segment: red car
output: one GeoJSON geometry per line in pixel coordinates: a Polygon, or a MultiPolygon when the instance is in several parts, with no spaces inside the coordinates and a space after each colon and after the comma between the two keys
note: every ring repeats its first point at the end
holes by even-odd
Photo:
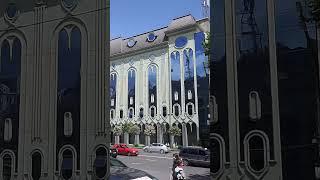
{"type": "Polygon", "coordinates": [[[114,143],[113,148],[116,148],[118,151],[118,155],[124,155],[133,156],[137,156],[139,154],[138,149],[128,147],[126,144],[115,144],[114,143]]]}

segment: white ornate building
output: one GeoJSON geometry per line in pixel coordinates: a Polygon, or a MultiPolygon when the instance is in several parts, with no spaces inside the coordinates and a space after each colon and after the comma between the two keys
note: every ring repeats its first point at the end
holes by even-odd
{"type": "Polygon", "coordinates": [[[110,123],[106,113],[105,92],[104,88],[107,84],[103,77],[109,68],[105,69],[106,59],[109,55],[109,38],[106,34],[109,34],[109,0],[0,0],[0,132],[0,180],[7,180],[16,179],[20,180],[69,179],[96,179],[96,176],[103,177],[108,176],[108,160],[109,131],[110,123]],[[101,160],[105,163],[96,164],[97,160],[101,160]]]}
{"type": "MultiPolygon", "coordinates": [[[[204,54],[204,49],[202,44],[209,29],[209,21],[207,18],[196,21],[192,15],[187,15],[172,20],[168,26],[128,38],[116,38],[110,41],[111,49],[110,84],[110,108],[111,126],[120,125],[130,121],[141,126],[141,132],[138,138],[142,144],[146,143],[143,132],[146,124],[154,125],[157,133],[151,137],[151,142],[174,143],[167,131],[170,126],[177,125],[182,131],[182,138],[176,137],[175,142],[181,145],[197,145],[202,132],[208,129],[207,121],[208,117],[207,104],[208,106],[208,70],[206,65],[207,59],[204,54]]],[[[121,135],[120,141],[127,143],[134,143],[134,135],[127,136],[121,135]]],[[[115,141],[119,141],[116,136],[115,141]]]]}

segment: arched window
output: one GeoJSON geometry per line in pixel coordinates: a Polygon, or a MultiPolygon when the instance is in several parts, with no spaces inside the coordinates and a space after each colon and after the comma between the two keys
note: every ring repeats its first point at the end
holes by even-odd
{"type": "Polygon", "coordinates": [[[144,116],[144,109],[142,108],[140,108],[139,115],[140,118],[143,118],[144,116]]]}
{"type": "Polygon", "coordinates": [[[72,135],[73,131],[73,122],[72,113],[70,112],[65,112],[64,115],[64,135],[68,137],[72,135]]]}
{"type": "Polygon", "coordinates": [[[254,91],[253,91],[249,93],[249,116],[252,120],[256,120],[261,118],[261,103],[260,98],[258,92],[254,91]]]}
{"type": "Polygon", "coordinates": [[[193,102],[192,98],[192,94],[194,94],[194,65],[193,50],[189,48],[187,49],[185,49],[183,53],[184,61],[184,80],[185,92],[187,92],[185,96],[186,102],[186,103],[191,102],[193,102]]]}
{"type": "Polygon", "coordinates": [[[110,110],[110,118],[113,119],[114,119],[114,110],[110,110]]]}
{"type": "Polygon", "coordinates": [[[211,141],[211,157],[210,155],[211,160],[211,162],[210,160],[212,166],[211,171],[212,173],[216,173],[220,171],[219,170],[222,168],[221,165],[222,164],[221,161],[222,157],[221,157],[222,155],[220,142],[215,138],[214,137],[211,141]]]}
{"type": "Polygon", "coordinates": [[[22,47],[21,41],[17,37],[13,36],[8,36],[4,41],[0,42],[0,71],[1,83],[0,81],[1,112],[0,116],[3,118],[0,122],[0,126],[3,128],[1,132],[2,141],[9,142],[18,142],[19,132],[19,127],[20,97],[20,87],[21,69],[22,47]]]}
{"type": "Polygon", "coordinates": [[[168,107],[164,106],[162,108],[162,113],[163,117],[167,117],[167,108],[168,107]]]}
{"type": "Polygon", "coordinates": [[[180,65],[181,67],[180,58],[180,53],[176,51],[174,52],[172,52],[170,56],[171,60],[171,84],[172,100],[172,104],[178,103],[179,105],[180,103],[181,82],[181,78],[180,65]]]}
{"type": "Polygon", "coordinates": [[[11,180],[12,174],[12,157],[9,155],[7,154],[3,156],[3,168],[2,172],[3,180],[11,180]]]}
{"type": "Polygon", "coordinates": [[[61,175],[65,180],[69,180],[73,175],[73,154],[71,150],[68,149],[64,151],[63,154],[61,168],[61,175]]]}
{"type": "Polygon", "coordinates": [[[100,178],[104,178],[107,172],[108,164],[107,165],[108,160],[108,156],[107,151],[104,147],[101,147],[96,150],[96,158],[94,163],[95,173],[96,177],[102,179],[100,178]]]}
{"type": "Polygon", "coordinates": [[[156,111],[156,107],[152,106],[150,109],[150,115],[153,119],[154,118],[157,112],[156,111]]]}
{"type": "Polygon", "coordinates": [[[12,137],[12,122],[10,118],[6,118],[5,120],[4,131],[4,141],[9,142],[11,141],[12,137]]]}
{"type": "Polygon", "coordinates": [[[249,140],[248,144],[249,146],[249,165],[253,170],[258,172],[264,169],[265,165],[265,150],[264,143],[263,139],[259,136],[252,136],[249,140]]]}
{"type": "Polygon", "coordinates": [[[173,106],[174,116],[178,117],[180,114],[180,108],[178,104],[176,104],[173,106]]]}
{"type": "Polygon", "coordinates": [[[193,110],[194,112],[193,107],[193,105],[192,104],[188,104],[187,107],[187,111],[189,116],[192,116],[193,114],[193,110]]]}
{"type": "Polygon", "coordinates": [[[129,69],[128,74],[128,109],[130,108],[134,108],[135,106],[135,91],[136,75],[136,71],[133,69],[129,69]]]}
{"type": "Polygon", "coordinates": [[[41,159],[41,154],[38,152],[36,152],[32,154],[32,179],[35,180],[39,180],[41,176],[41,163],[42,163],[41,161],[42,157],[41,159]]]}
{"type": "Polygon", "coordinates": [[[120,117],[122,120],[123,116],[123,110],[120,110],[120,117]]]}
{"type": "Polygon", "coordinates": [[[116,73],[112,73],[110,76],[110,95],[111,107],[109,108],[114,109],[116,105],[116,93],[117,79],[117,75],[116,73]]]}
{"type": "MultiPolygon", "coordinates": [[[[56,134],[57,136],[57,144],[61,144],[65,143],[65,138],[74,138],[74,142],[80,142],[80,116],[81,94],[81,73],[82,35],[80,30],[77,26],[69,25],[64,27],[59,33],[58,42],[58,51],[57,74],[57,122],[56,134]]],[[[68,170],[63,170],[63,172],[69,172],[73,170],[66,169],[68,170]]],[[[69,164],[68,166],[65,164],[63,168],[69,168],[69,164]]],[[[65,151],[64,154],[68,155],[68,152],[72,153],[69,151],[65,151]]],[[[69,162],[69,158],[67,158],[65,163],[69,162]]],[[[69,176],[68,173],[64,173],[65,176],[69,176]]]]}
{"type": "Polygon", "coordinates": [[[148,69],[148,84],[149,90],[148,88],[149,94],[149,107],[154,106],[156,106],[157,102],[157,67],[154,65],[150,65],[148,69]]]}
{"type": "Polygon", "coordinates": [[[131,120],[133,118],[134,114],[134,109],[132,108],[130,108],[128,114],[128,116],[131,120]]]}

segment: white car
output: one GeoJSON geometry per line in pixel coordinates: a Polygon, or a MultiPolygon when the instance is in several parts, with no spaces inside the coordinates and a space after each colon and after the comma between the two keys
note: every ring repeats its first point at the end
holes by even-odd
{"type": "Polygon", "coordinates": [[[143,151],[146,152],[158,152],[162,154],[167,153],[170,151],[170,148],[163,144],[159,143],[153,143],[149,146],[147,146],[143,148],[143,151]]]}

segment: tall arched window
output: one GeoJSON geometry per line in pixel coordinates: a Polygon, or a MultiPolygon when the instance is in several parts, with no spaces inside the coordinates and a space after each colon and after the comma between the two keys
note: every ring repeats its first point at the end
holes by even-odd
{"type": "Polygon", "coordinates": [[[136,71],[133,69],[129,69],[128,74],[128,109],[133,108],[134,110],[135,106],[135,93],[136,87],[135,89],[136,77],[136,71]]]}
{"type": "Polygon", "coordinates": [[[4,154],[3,161],[3,166],[2,175],[3,180],[11,180],[12,172],[12,157],[10,155],[6,154],[5,156],[4,154]]]}
{"type": "Polygon", "coordinates": [[[157,67],[154,65],[150,65],[148,69],[148,83],[149,99],[149,107],[153,106],[157,107],[157,67]]]}
{"type": "Polygon", "coordinates": [[[117,75],[116,73],[112,73],[110,76],[110,99],[111,103],[110,101],[111,105],[110,103],[110,109],[115,109],[116,105],[116,93],[117,79],[117,75]]]}
{"type": "Polygon", "coordinates": [[[39,180],[41,176],[41,154],[38,152],[36,152],[32,154],[32,179],[35,180],[39,180]]]}
{"type": "Polygon", "coordinates": [[[193,50],[191,49],[185,49],[183,53],[184,63],[184,77],[185,95],[186,103],[190,102],[194,103],[194,100],[192,95],[194,94],[194,65],[193,50]]]}
{"type": "Polygon", "coordinates": [[[254,91],[253,91],[249,93],[249,116],[252,120],[256,120],[261,118],[261,103],[260,98],[258,92],[254,91]]]}
{"type": "MultiPolygon", "coordinates": [[[[0,58],[0,84],[1,110],[0,115],[3,119],[0,122],[0,127],[4,128],[1,133],[3,138],[0,142],[4,141],[9,142],[10,140],[10,149],[14,150],[18,150],[19,125],[20,98],[20,87],[21,69],[22,47],[21,41],[17,37],[13,36],[8,36],[4,41],[0,42],[1,51],[0,58]]],[[[1,147],[8,148],[2,144],[0,144],[1,147]]]]}
{"type": "Polygon", "coordinates": [[[72,177],[73,173],[73,166],[74,168],[73,159],[73,154],[71,150],[68,149],[64,151],[63,154],[61,168],[61,177],[62,175],[63,179],[68,180],[72,177]]]}
{"type": "Polygon", "coordinates": [[[172,100],[172,104],[176,104],[176,103],[181,105],[181,78],[180,65],[181,67],[180,58],[180,53],[176,51],[177,52],[172,52],[170,57],[171,59],[171,84],[172,100]]]}
{"type": "MultiPolygon", "coordinates": [[[[59,150],[67,142],[76,147],[76,157],[80,158],[80,115],[81,93],[81,73],[82,35],[80,30],[77,26],[69,25],[63,28],[59,33],[58,43],[57,82],[57,127],[56,129],[57,139],[56,145],[59,150]]],[[[79,164],[74,166],[75,167],[79,166],[79,164]]]]}

